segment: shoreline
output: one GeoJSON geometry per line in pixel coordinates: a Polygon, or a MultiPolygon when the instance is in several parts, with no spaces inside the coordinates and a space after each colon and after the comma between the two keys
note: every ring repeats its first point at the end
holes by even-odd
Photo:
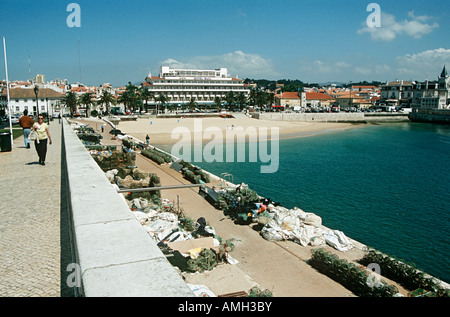
{"type": "Polygon", "coordinates": [[[178,143],[183,143],[185,139],[189,142],[200,135],[202,143],[223,143],[237,139],[238,142],[243,141],[248,141],[250,136],[257,139],[262,138],[261,132],[267,134],[267,140],[271,139],[272,134],[279,139],[284,139],[311,136],[323,133],[333,133],[350,129],[366,126],[366,124],[325,122],[285,122],[255,119],[244,116],[237,116],[239,117],[226,119],[220,118],[155,118],[143,119],[139,118],[135,121],[120,121],[117,125],[118,129],[139,140],[145,142],[146,135],[149,135],[151,144],[158,145],[172,145],[178,143]]]}
{"type": "MultiPolygon", "coordinates": [[[[311,130],[307,131],[299,132],[300,135],[296,135],[293,137],[299,137],[312,135],[320,133],[329,132],[337,132],[342,129],[326,129],[324,130],[315,130],[311,131],[311,130]]],[[[216,175],[202,169],[202,170],[210,175],[212,179],[214,179],[217,181],[222,181],[231,187],[235,187],[236,185],[216,175]]],[[[361,252],[365,245],[365,244],[359,242],[349,237],[347,238],[353,242],[355,249],[361,252]]],[[[445,288],[449,288],[449,284],[435,277],[432,277],[439,281],[441,285],[445,287],[445,288]]],[[[366,124],[362,125],[359,124],[355,126],[355,124],[351,124],[351,126],[356,127],[367,126],[366,124]]],[[[125,130],[123,126],[120,126],[119,129],[122,128],[124,133],[130,131],[125,130]]],[[[151,143],[151,145],[161,150],[158,146],[159,145],[151,143]]],[[[175,159],[176,157],[170,153],[165,152],[163,149],[162,151],[170,155],[175,159]]],[[[289,134],[283,134],[283,138],[289,137],[289,134]]],[[[131,133],[127,134],[135,138],[137,138],[131,133]]],[[[106,129],[105,134],[109,133],[106,130],[110,129],[106,129]]],[[[142,140],[138,139],[140,142],[144,142],[142,140]]],[[[426,274],[429,276],[431,275],[426,274]]]]}

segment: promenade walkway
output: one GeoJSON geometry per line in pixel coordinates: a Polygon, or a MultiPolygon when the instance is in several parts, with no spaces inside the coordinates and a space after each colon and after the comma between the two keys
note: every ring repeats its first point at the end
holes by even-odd
{"type": "Polygon", "coordinates": [[[23,136],[14,140],[12,152],[0,152],[0,297],[48,297],[73,296],[71,290],[66,287],[67,265],[71,263],[70,248],[66,218],[67,210],[63,206],[65,192],[61,190],[65,178],[61,178],[61,125],[56,121],[51,121],[49,127],[53,144],[48,146],[46,165],[42,166],[38,164],[38,157],[33,144],[29,150],[24,145],[23,136]]]}

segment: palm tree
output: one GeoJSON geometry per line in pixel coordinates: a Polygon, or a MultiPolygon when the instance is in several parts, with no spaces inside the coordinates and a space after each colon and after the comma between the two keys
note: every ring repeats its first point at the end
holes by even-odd
{"type": "Polygon", "coordinates": [[[218,106],[217,107],[217,111],[219,114],[220,110],[220,107],[222,102],[222,98],[220,96],[216,96],[214,99],[214,105],[218,106]]]}
{"type": "Polygon", "coordinates": [[[140,107],[142,105],[140,96],[138,92],[138,87],[128,82],[128,84],[126,87],[126,92],[125,90],[126,96],[125,98],[128,102],[129,107],[130,105],[131,111],[135,111],[136,107],[140,107]]]}
{"type": "Polygon", "coordinates": [[[148,100],[153,99],[154,97],[154,93],[148,89],[148,87],[141,84],[140,91],[140,95],[143,101],[145,101],[145,110],[147,113],[148,109],[148,100]]]}
{"type": "Polygon", "coordinates": [[[256,89],[252,88],[250,91],[249,97],[249,101],[250,105],[254,106],[255,104],[256,106],[257,101],[258,91],[256,89]]]}
{"type": "Polygon", "coordinates": [[[86,110],[86,117],[88,117],[90,112],[90,107],[92,103],[91,96],[91,94],[87,92],[85,93],[79,97],[79,102],[80,104],[85,106],[86,110]]]}
{"type": "Polygon", "coordinates": [[[98,99],[99,104],[104,105],[105,105],[106,109],[106,112],[109,113],[109,111],[110,105],[114,103],[115,99],[113,95],[109,92],[107,90],[103,90],[102,95],[101,94],[99,101],[98,99]]]}
{"type": "Polygon", "coordinates": [[[225,98],[225,99],[227,103],[228,110],[230,110],[232,107],[235,101],[235,96],[233,91],[230,91],[226,93],[225,98]]]}
{"type": "Polygon", "coordinates": [[[127,110],[131,103],[131,100],[129,91],[126,90],[120,95],[118,101],[119,103],[123,103],[124,107],[124,110],[126,114],[127,110]]]}
{"type": "Polygon", "coordinates": [[[239,93],[236,98],[236,101],[239,106],[239,109],[242,110],[247,101],[247,100],[246,96],[242,93],[239,93]]]}
{"type": "Polygon", "coordinates": [[[188,105],[190,109],[191,114],[192,113],[194,112],[194,108],[198,105],[194,98],[192,97],[191,97],[189,102],[188,105]]]}
{"type": "MultiPolygon", "coordinates": [[[[161,93],[155,100],[158,102],[158,100],[161,104],[161,106],[164,106],[167,101],[167,96],[166,98],[165,94],[161,93]]],[[[157,115],[158,113],[158,104],[157,105],[157,115]]]]}
{"type": "Polygon", "coordinates": [[[74,114],[75,112],[76,114],[78,101],[76,94],[74,92],[68,91],[62,100],[62,103],[69,107],[71,115],[71,118],[73,118],[74,114]]]}

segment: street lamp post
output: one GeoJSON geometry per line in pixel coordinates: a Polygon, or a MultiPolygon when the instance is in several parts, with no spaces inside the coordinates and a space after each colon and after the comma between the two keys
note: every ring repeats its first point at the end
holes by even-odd
{"type": "Polygon", "coordinates": [[[35,85],[34,90],[36,97],[36,108],[37,116],[39,116],[39,112],[38,97],[38,93],[39,89],[37,85],[35,85]]]}
{"type": "Polygon", "coordinates": [[[50,118],[49,113],[48,102],[48,98],[46,98],[46,105],[47,119],[47,124],[51,124],[48,122],[50,121],[49,118],[50,118]]]}

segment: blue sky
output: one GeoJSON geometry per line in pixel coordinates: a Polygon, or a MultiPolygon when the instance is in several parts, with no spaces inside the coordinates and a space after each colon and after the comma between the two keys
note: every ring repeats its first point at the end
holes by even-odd
{"type": "MultiPolygon", "coordinates": [[[[98,85],[108,82],[116,86],[143,81],[148,73],[158,75],[160,66],[209,69],[227,67],[231,75],[241,78],[299,79],[305,82],[344,82],[366,80],[390,81],[395,79],[414,80],[436,79],[445,63],[450,69],[450,12],[448,0],[415,1],[311,0],[280,0],[276,1],[258,0],[194,0],[62,1],[1,0],[0,34],[6,38],[9,80],[29,79],[28,57],[31,62],[31,78],[39,73],[45,75],[47,80],[62,78],[74,82],[80,81],[89,85],[98,85]],[[72,13],[65,10],[72,1],[80,6],[80,27],[68,27],[66,19],[72,13]],[[366,20],[371,13],[366,7],[373,2],[380,6],[380,27],[368,27],[366,20]]],[[[3,55],[1,53],[0,78],[5,78],[3,55]]]]}

